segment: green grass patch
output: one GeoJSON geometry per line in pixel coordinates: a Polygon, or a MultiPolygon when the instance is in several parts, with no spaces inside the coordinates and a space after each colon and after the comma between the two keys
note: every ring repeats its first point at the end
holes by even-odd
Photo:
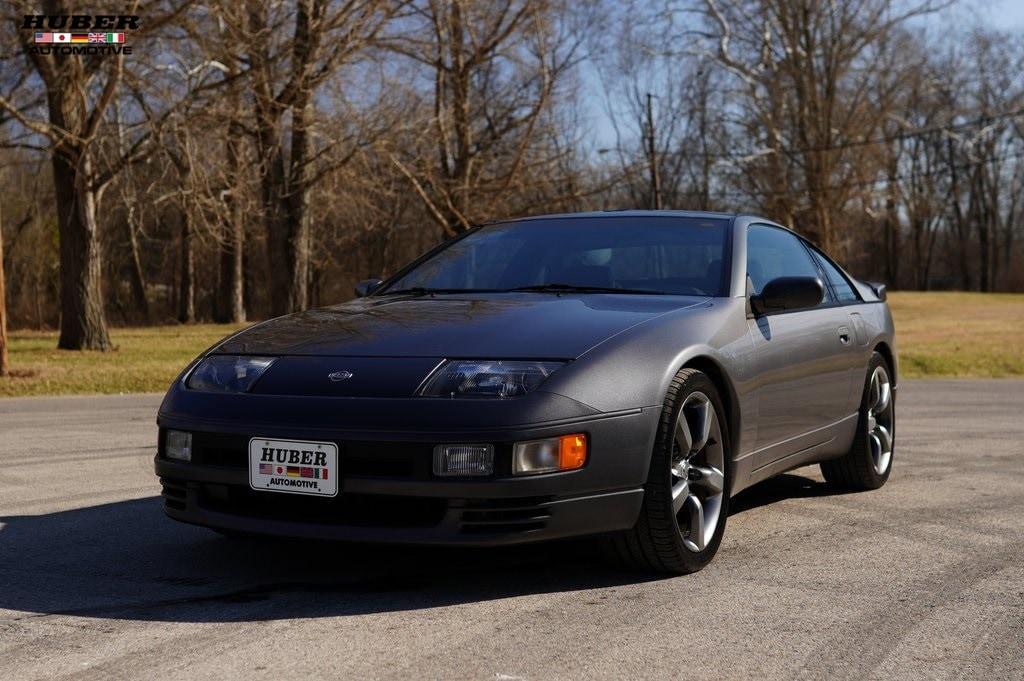
{"type": "Polygon", "coordinates": [[[116,349],[110,352],[76,351],[57,350],[57,332],[14,331],[9,334],[12,376],[0,378],[0,396],[54,395],[63,394],[107,394],[164,391],[192,358],[217,341],[240,327],[236,325],[203,324],[111,329],[111,337],[116,349]]]}
{"type": "MultiPolygon", "coordinates": [[[[163,392],[192,358],[240,326],[205,324],[112,329],[111,334],[117,350],[107,353],[56,350],[57,332],[15,331],[10,334],[12,376],[0,378],[0,396],[153,392],[163,392]]],[[[896,324],[898,349],[903,377],[1001,377],[1024,376],[1024,294],[1005,294],[893,292],[888,296],[896,324]]]]}

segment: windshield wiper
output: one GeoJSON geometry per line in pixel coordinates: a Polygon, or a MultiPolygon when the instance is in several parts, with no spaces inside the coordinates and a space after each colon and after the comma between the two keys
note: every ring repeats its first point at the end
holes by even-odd
{"type": "Polygon", "coordinates": [[[383,296],[402,294],[411,295],[421,295],[459,293],[470,293],[491,292],[495,289],[469,288],[441,288],[419,287],[411,287],[402,289],[389,290],[379,293],[372,294],[383,296]]]}
{"type": "Polygon", "coordinates": [[[594,293],[611,293],[645,295],[666,295],[663,291],[614,287],[589,286],[585,285],[575,285],[560,283],[547,283],[542,284],[505,289],[505,291],[516,292],[571,292],[594,293]]]}

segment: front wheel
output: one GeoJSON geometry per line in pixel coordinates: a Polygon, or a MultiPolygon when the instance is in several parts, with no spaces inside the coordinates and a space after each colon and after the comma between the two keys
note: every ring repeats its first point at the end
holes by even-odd
{"type": "Polygon", "coordinates": [[[840,458],[820,463],[824,479],[833,487],[848,490],[871,490],[880,488],[887,480],[891,471],[895,438],[895,404],[888,364],[880,353],[874,352],[870,359],[861,402],[856,436],[849,452],[840,458]]]}
{"type": "Polygon", "coordinates": [[[703,568],[717,552],[725,529],[729,501],[728,486],[730,474],[728,430],[720,397],[714,384],[706,374],[693,369],[682,369],[671,384],[663,409],[640,516],[632,529],[611,538],[610,545],[614,555],[636,569],[677,574],[691,573],[703,568]]]}

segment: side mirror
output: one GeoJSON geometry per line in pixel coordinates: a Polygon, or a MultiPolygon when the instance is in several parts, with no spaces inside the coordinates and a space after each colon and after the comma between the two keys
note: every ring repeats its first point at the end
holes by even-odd
{"type": "Polygon", "coordinates": [[[751,307],[757,315],[773,312],[809,308],[817,305],[823,300],[824,290],[821,280],[815,277],[781,277],[769,281],[764,287],[760,295],[751,297],[751,307]]]}
{"type": "Polygon", "coordinates": [[[369,295],[379,288],[383,282],[378,277],[359,281],[354,288],[354,292],[357,297],[365,297],[369,295]]]}
{"type": "Polygon", "coordinates": [[[865,282],[875,294],[879,301],[886,301],[887,295],[887,288],[886,284],[877,282],[865,282]]]}

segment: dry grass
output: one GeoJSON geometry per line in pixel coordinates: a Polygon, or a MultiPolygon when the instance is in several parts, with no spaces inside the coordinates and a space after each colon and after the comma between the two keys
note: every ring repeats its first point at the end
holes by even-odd
{"type": "MultiPolygon", "coordinates": [[[[203,325],[113,329],[112,338],[118,350],[108,353],[57,351],[55,332],[15,331],[10,334],[13,376],[0,378],[0,396],[149,392],[165,390],[182,368],[198,353],[238,328],[231,325],[203,325]]],[[[902,375],[906,377],[993,377],[1024,376],[1024,294],[937,293],[893,292],[889,298],[895,320],[902,375]]]]}
{"type": "Polygon", "coordinates": [[[1024,376],[1024,294],[1009,294],[893,292],[888,296],[896,327],[901,372],[904,377],[999,377],[1024,376]]]}

